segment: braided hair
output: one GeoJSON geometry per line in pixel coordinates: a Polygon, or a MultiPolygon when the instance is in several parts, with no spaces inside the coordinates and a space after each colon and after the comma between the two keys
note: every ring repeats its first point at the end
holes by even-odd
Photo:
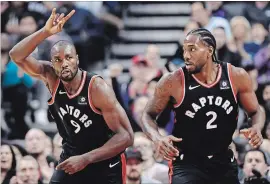
{"type": "Polygon", "coordinates": [[[211,32],[206,29],[202,28],[198,28],[198,29],[191,30],[187,35],[187,36],[190,35],[198,35],[200,40],[201,40],[206,44],[209,46],[212,46],[214,50],[213,49],[213,53],[212,57],[213,61],[217,63],[221,63],[222,62],[218,60],[216,54],[216,41],[214,37],[211,32]]]}

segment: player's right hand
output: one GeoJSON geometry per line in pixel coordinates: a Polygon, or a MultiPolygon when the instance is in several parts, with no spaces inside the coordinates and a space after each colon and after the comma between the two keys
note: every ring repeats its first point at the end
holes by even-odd
{"type": "Polygon", "coordinates": [[[47,21],[44,27],[44,31],[50,35],[52,35],[62,31],[63,27],[67,20],[71,18],[71,17],[75,12],[75,10],[73,10],[66,16],[62,13],[60,16],[57,12],[56,14],[56,8],[53,8],[50,18],[47,21]]]}
{"type": "Polygon", "coordinates": [[[157,150],[158,153],[162,155],[164,159],[169,160],[167,161],[175,160],[175,157],[179,156],[179,151],[173,146],[173,142],[181,142],[182,140],[182,138],[177,138],[171,135],[167,135],[169,136],[165,136],[154,142],[156,146],[157,150]]]}

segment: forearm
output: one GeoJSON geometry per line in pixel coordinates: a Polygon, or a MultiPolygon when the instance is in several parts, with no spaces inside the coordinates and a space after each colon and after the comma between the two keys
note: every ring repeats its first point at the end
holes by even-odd
{"type": "Polygon", "coordinates": [[[127,133],[122,133],[124,134],[118,133],[117,133],[101,147],[91,151],[87,153],[85,153],[85,155],[88,160],[88,162],[89,164],[99,162],[105,160],[106,160],[115,156],[123,151],[132,144],[132,140],[131,136],[127,133]]]}
{"type": "Polygon", "coordinates": [[[49,34],[47,33],[42,29],[40,29],[40,30],[32,34],[24,39],[18,43],[11,49],[10,54],[11,57],[13,61],[18,62],[24,59],[30,55],[42,41],[44,41],[48,36],[49,38],[49,34]]]}
{"type": "Polygon", "coordinates": [[[144,111],[142,118],[142,129],[145,134],[153,141],[159,140],[162,137],[158,131],[158,126],[155,120],[154,120],[155,118],[150,116],[149,113],[145,112],[144,111]]]}
{"type": "Polygon", "coordinates": [[[251,124],[252,122],[252,127],[256,128],[256,129],[261,131],[263,129],[266,117],[265,116],[265,112],[261,106],[259,106],[257,112],[251,117],[252,121],[251,124]]]}

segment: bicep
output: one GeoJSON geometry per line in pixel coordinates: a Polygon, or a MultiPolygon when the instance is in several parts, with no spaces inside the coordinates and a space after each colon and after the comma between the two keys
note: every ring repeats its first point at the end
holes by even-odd
{"type": "Polygon", "coordinates": [[[48,66],[50,66],[50,62],[48,61],[43,61],[37,60],[33,57],[31,56],[29,56],[22,61],[16,63],[20,68],[24,70],[24,72],[28,74],[33,77],[40,79],[44,79],[45,77],[48,66]]]}
{"type": "Polygon", "coordinates": [[[250,77],[246,71],[243,70],[245,69],[240,69],[240,70],[237,76],[238,76],[236,80],[238,84],[238,97],[242,106],[248,114],[252,114],[252,113],[256,112],[259,107],[259,105],[255,92],[254,93],[252,82],[250,77]]]}
{"type": "Polygon", "coordinates": [[[129,122],[128,117],[127,117],[125,112],[122,107],[118,102],[115,102],[113,107],[105,108],[101,109],[103,117],[106,122],[108,126],[112,131],[116,133],[118,132],[122,132],[129,129],[128,122],[129,122]]]}
{"type": "Polygon", "coordinates": [[[131,131],[132,131],[129,122],[128,118],[124,110],[117,100],[115,96],[114,92],[110,86],[106,84],[106,82],[102,79],[97,77],[94,82],[94,85],[91,91],[93,103],[94,106],[100,110],[102,115],[108,126],[113,132],[131,131]]]}
{"type": "Polygon", "coordinates": [[[167,76],[163,76],[157,84],[155,90],[154,95],[151,97],[150,98],[146,106],[145,111],[147,113],[155,119],[166,107],[169,101],[171,96],[172,86],[172,76],[168,75],[167,76]]]}

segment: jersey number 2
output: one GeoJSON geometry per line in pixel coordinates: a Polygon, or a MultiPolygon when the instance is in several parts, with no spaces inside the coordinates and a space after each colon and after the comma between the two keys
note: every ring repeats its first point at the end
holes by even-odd
{"type": "Polygon", "coordinates": [[[212,116],[212,118],[208,121],[206,125],[206,129],[212,129],[217,128],[217,124],[211,124],[216,120],[217,116],[216,112],[212,111],[210,111],[205,114],[208,116],[212,116]]]}

